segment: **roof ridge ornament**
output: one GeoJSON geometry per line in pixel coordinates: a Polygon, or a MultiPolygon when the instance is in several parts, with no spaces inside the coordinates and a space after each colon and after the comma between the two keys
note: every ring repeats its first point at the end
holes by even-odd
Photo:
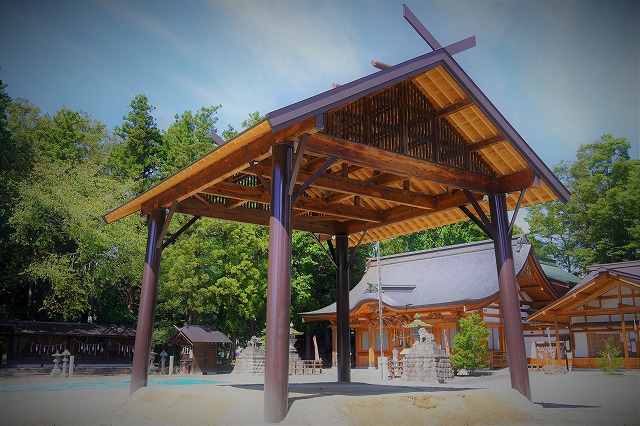
{"type": "Polygon", "coordinates": [[[456,54],[469,49],[475,47],[476,43],[475,35],[443,47],[421,22],[413,13],[406,4],[403,4],[403,16],[407,21],[428,45],[434,50],[444,49],[452,56],[456,54]]]}

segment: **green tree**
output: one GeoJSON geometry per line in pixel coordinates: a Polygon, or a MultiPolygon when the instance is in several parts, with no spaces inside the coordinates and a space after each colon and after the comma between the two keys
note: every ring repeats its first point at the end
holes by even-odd
{"type": "Polygon", "coordinates": [[[112,173],[118,177],[135,181],[132,190],[137,194],[147,189],[159,179],[158,172],[158,157],[162,143],[162,137],[152,113],[155,107],[149,104],[148,98],[142,94],[137,94],[129,105],[130,109],[129,113],[123,117],[124,122],[122,126],[114,128],[115,134],[122,139],[109,153],[108,165],[112,173]]]}
{"type": "MultiPolygon", "coordinates": [[[[241,124],[242,128],[245,129],[250,127],[260,122],[263,118],[265,117],[258,112],[260,111],[256,111],[249,114],[249,118],[245,119],[241,124]]],[[[227,129],[223,131],[222,136],[224,140],[229,140],[236,136],[238,133],[233,126],[229,125],[227,129]]]]}
{"type": "MultiPolygon", "coordinates": [[[[389,255],[424,250],[437,247],[443,247],[452,245],[484,240],[488,238],[480,228],[471,221],[467,221],[432,229],[426,230],[385,240],[381,242],[381,255],[389,255]]],[[[520,228],[513,229],[515,233],[521,232],[520,228]]]]}
{"type": "MultiPolygon", "coordinates": [[[[12,118],[20,115],[16,109],[24,103],[14,102],[5,90],[6,86],[0,80],[0,277],[0,317],[20,317],[24,315],[22,308],[27,304],[22,291],[23,281],[19,275],[24,258],[24,248],[10,238],[14,231],[9,221],[18,199],[18,188],[25,175],[30,171],[32,157],[31,142],[14,135],[12,128],[17,131],[17,126],[13,126],[12,118]]],[[[30,121],[27,113],[20,117],[25,124],[30,121]]],[[[25,107],[25,110],[32,110],[25,107]]]]}
{"type": "Polygon", "coordinates": [[[191,233],[183,236],[167,249],[161,267],[156,328],[159,342],[170,334],[175,324],[213,324],[230,337],[232,341],[244,341],[265,325],[268,246],[268,228],[214,220],[203,220],[194,225],[191,233]]]}
{"type": "Polygon", "coordinates": [[[215,125],[218,119],[215,115],[221,105],[208,107],[203,107],[195,114],[188,110],[181,115],[176,115],[174,122],[163,136],[163,143],[159,155],[161,161],[157,170],[162,178],[168,177],[213,149],[216,145],[211,138],[210,134],[217,131],[215,125]]]}
{"type": "Polygon", "coordinates": [[[106,226],[100,215],[121,202],[127,194],[124,185],[102,172],[102,165],[89,162],[80,164],[72,168],[61,162],[47,164],[36,164],[32,176],[37,185],[31,181],[20,187],[20,200],[10,222],[15,228],[15,241],[30,247],[32,256],[22,273],[31,283],[32,293],[40,295],[40,300],[32,300],[32,311],[39,309],[52,319],[73,320],[86,320],[89,315],[98,322],[133,322],[141,267],[143,259],[144,235],[143,228],[130,219],[106,226]]]}
{"type": "Polygon", "coordinates": [[[598,365],[601,370],[607,374],[614,374],[618,373],[623,366],[624,359],[620,355],[622,351],[620,348],[612,344],[611,342],[613,338],[611,337],[605,340],[605,347],[602,351],[597,354],[601,355],[596,359],[598,365]]]}
{"type": "Polygon", "coordinates": [[[554,170],[573,195],[566,205],[558,201],[530,207],[526,219],[529,225],[537,252],[543,256],[554,257],[570,272],[582,273],[587,265],[640,259],[640,214],[637,207],[640,203],[640,161],[629,159],[629,142],[624,138],[614,138],[610,135],[604,135],[596,142],[580,146],[575,162],[561,162],[554,170]]]}
{"type": "Polygon", "coordinates": [[[41,162],[47,162],[53,159],[64,162],[68,165],[74,165],[91,159],[102,161],[103,152],[103,146],[110,138],[103,123],[95,120],[89,114],[75,111],[65,108],[61,108],[52,116],[46,114],[41,118],[41,122],[36,131],[37,143],[35,147],[36,161],[41,162]]]}
{"type": "Polygon", "coordinates": [[[86,320],[90,314],[94,319],[117,322],[131,322],[137,294],[133,289],[139,282],[143,250],[142,229],[129,220],[108,228],[99,216],[131,195],[126,187],[130,182],[120,182],[104,172],[105,151],[113,140],[104,125],[87,114],[62,108],[53,115],[41,115],[37,107],[18,99],[9,104],[7,125],[12,141],[10,152],[22,151],[23,160],[11,162],[15,168],[19,164],[19,173],[14,173],[11,203],[3,213],[7,215],[5,230],[2,235],[3,247],[14,249],[12,261],[1,266],[8,279],[3,281],[2,294],[4,307],[16,318],[43,319],[86,320]]]}
{"type": "Polygon", "coordinates": [[[463,369],[467,370],[470,375],[473,375],[478,368],[486,368],[488,365],[486,358],[488,351],[487,345],[489,332],[482,319],[478,314],[475,313],[467,317],[460,318],[460,331],[454,336],[451,357],[451,362],[456,373],[463,369]]]}

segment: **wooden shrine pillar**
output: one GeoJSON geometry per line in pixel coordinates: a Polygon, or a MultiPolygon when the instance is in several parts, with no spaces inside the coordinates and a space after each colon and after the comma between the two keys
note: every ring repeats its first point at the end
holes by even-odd
{"type": "Polygon", "coordinates": [[[630,371],[630,362],[628,346],[627,333],[624,315],[624,313],[621,313],[620,318],[621,316],[621,326],[622,340],[624,351],[625,367],[626,371],[630,371]]]}
{"type": "Polygon", "coordinates": [[[336,367],[337,368],[338,359],[337,352],[337,332],[335,323],[330,325],[332,340],[332,367],[336,367]]]}
{"type": "Polygon", "coordinates": [[[348,235],[335,235],[336,249],[335,248],[336,257],[336,266],[337,270],[336,279],[336,321],[337,343],[337,373],[339,382],[350,382],[350,371],[351,367],[350,350],[350,332],[349,309],[349,280],[348,235]]]}
{"type": "Polygon", "coordinates": [[[142,284],[138,316],[130,385],[130,395],[140,388],[147,386],[149,362],[151,349],[154,318],[156,306],[159,272],[162,250],[162,246],[158,247],[158,243],[166,217],[166,209],[152,209],[148,218],[148,235],[142,284]]]}
{"type": "Polygon", "coordinates": [[[562,365],[561,358],[561,349],[560,338],[558,321],[558,317],[556,315],[554,318],[555,342],[556,349],[555,347],[556,356],[555,358],[556,362],[555,365],[562,365]]]}
{"type": "Polygon", "coordinates": [[[371,369],[375,368],[376,365],[375,362],[374,335],[373,326],[371,322],[370,322],[368,326],[368,346],[367,344],[368,350],[368,367],[371,369]]]}
{"type": "Polygon", "coordinates": [[[280,422],[286,417],[288,410],[289,354],[291,288],[291,247],[292,243],[291,224],[292,205],[290,191],[293,153],[293,142],[274,144],[272,150],[271,213],[269,225],[268,287],[267,292],[265,373],[264,386],[264,408],[263,413],[264,421],[268,423],[280,422]]]}
{"type": "Polygon", "coordinates": [[[511,240],[510,224],[507,212],[506,198],[505,194],[491,194],[489,198],[490,213],[495,232],[494,239],[494,244],[501,302],[501,306],[504,323],[505,335],[512,388],[531,400],[531,393],[521,314],[511,240]]]}

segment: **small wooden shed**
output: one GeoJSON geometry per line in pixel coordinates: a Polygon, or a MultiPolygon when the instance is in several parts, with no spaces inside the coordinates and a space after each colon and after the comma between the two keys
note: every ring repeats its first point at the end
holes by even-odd
{"type": "Polygon", "coordinates": [[[186,373],[200,373],[205,374],[218,372],[218,356],[219,344],[231,344],[231,340],[224,334],[211,325],[186,325],[177,330],[176,334],[172,338],[169,343],[172,344],[177,344],[182,346],[180,361],[181,372],[186,373]]]}

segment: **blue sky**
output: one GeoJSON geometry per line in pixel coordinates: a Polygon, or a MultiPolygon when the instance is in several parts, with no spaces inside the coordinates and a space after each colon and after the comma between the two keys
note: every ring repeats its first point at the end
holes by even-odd
{"type": "MultiPolygon", "coordinates": [[[[157,108],[155,112],[159,127],[166,130],[177,113],[220,104],[218,128],[220,132],[230,123],[237,128],[252,110],[266,113],[330,89],[332,83],[345,83],[374,72],[370,60],[396,64],[431,50],[402,17],[402,1],[140,1],[62,0],[56,1],[0,0],[0,76],[12,97],[27,98],[49,114],[63,106],[90,113],[111,128],[121,124],[131,98],[143,92],[157,108]]],[[[632,157],[638,158],[640,111],[640,2],[616,0],[484,1],[409,1],[405,2],[443,46],[475,34],[478,46],[455,56],[457,61],[522,136],[550,167],[562,160],[573,160],[579,144],[593,142],[606,133],[626,137],[633,145],[632,157]]]]}

